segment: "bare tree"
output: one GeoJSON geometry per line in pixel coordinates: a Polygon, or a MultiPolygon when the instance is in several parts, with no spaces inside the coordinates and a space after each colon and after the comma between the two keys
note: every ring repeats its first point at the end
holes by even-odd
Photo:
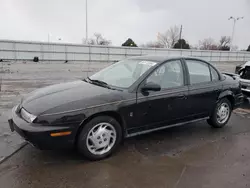
{"type": "Polygon", "coordinates": [[[85,44],[92,45],[96,45],[95,40],[96,39],[91,38],[87,40],[85,44]]]}
{"type": "Polygon", "coordinates": [[[227,51],[231,50],[230,49],[231,38],[227,36],[222,36],[219,42],[219,50],[227,51]]]}
{"type": "Polygon", "coordinates": [[[96,44],[100,44],[100,43],[103,39],[102,35],[99,33],[94,33],[95,41],[96,44]]]}
{"type": "Polygon", "coordinates": [[[84,39],[83,40],[83,44],[94,45],[110,45],[111,43],[111,41],[106,39],[99,33],[95,33],[93,38],[89,38],[88,40],[84,39]]]}
{"type": "Polygon", "coordinates": [[[199,42],[199,48],[202,50],[218,50],[218,46],[212,38],[207,38],[205,39],[204,39],[200,41],[199,42]]]}
{"type": "Polygon", "coordinates": [[[219,42],[220,44],[220,46],[226,47],[224,46],[229,46],[231,42],[231,37],[226,36],[222,36],[219,42]]]}
{"type": "Polygon", "coordinates": [[[199,48],[203,50],[219,50],[228,51],[230,50],[230,46],[231,38],[227,36],[222,36],[217,44],[212,38],[207,38],[200,41],[199,42],[199,48]]]}
{"type": "Polygon", "coordinates": [[[179,27],[175,26],[173,26],[164,33],[158,33],[158,38],[157,36],[159,44],[165,47],[166,48],[173,48],[176,42],[178,41],[179,37],[180,31],[179,27]]]}

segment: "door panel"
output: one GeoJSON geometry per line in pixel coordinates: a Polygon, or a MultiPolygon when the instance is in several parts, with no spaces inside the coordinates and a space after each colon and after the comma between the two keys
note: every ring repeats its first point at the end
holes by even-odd
{"type": "Polygon", "coordinates": [[[185,59],[185,60],[187,67],[189,78],[189,88],[188,86],[189,91],[188,96],[189,94],[188,103],[188,110],[190,114],[190,116],[194,118],[193,119],[205,117],[209,116],[215,105],[222,87],[221,81],[219,79],[218,72],[207,63],[199,60],[187,59],[185,59]]]}
{"type": "Polygon", "coordinates": [[[186,87],[181,87],[181,88],[165,91],[159,93],[155,92],[151,92],[148,96],[143,95],[142,93],[138,94],[138,98],[137,103],[139,109],[141,109],[141,124],[144,125],[152,125],[164,123],[165,124],[169,124],[178,120],[180,120],[186,116],[185,104],[187,100],[188,88],[186,87]]]}
{"type": "Polygon", "coordinates": [[[134,131],[149,129],[157,127],[164,125],[171,124],[174,122],[179,122],[183,120],[187,115],[186,106],[187,108],[187,103],[188,87],[184,85],[184,74],[181,61],[179,60],[173,60],[168,62],[167,62],[159,67],[149,75],[146,79],[139,87],[137,94],[137,111],[136,113],[139,118],[137,118],[139,121],[139,127],[134,127],[134,131]],[[141,87],[150,82],[156,83],[161,86],[161,91],[152,91],[142,92],[141,87]]]}
{"type": "Polygon", "coordinates": [[[201,85],[189,86],[189,98],[188,111],[191,113],[189,114],[195,118],[193,119],[198,118],[207,117],[213,109],[216,102],[218,98],[220,90],[222,89],[222,85],[221,87],[220,84],[216,83],[205,83],[201,85]]]}

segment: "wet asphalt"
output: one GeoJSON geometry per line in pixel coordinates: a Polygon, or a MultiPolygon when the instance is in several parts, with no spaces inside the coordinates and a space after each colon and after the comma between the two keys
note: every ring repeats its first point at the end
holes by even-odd
{"type": "Polygon", "coordinates": [[[4,159],[0,165],[0,188],[90,188],[104,188],[108,187],[121,188],[132,188],[136,187],[145,188],[171,187],[176,188],[197,188],[201,187],[210,188],[224,187],[229,188],[250,187],[250,104],[246,101],[242,107],[234,111],[227,126],[222,129],[213,129],[204,121],[185,125],[180,127],[176,127],[148,134],[126,139],[117,152],[109,158],[98,162],[90,162],[86,160],[76,152],[72,150],[68,151],[41,151],[24,142],[19,136],[14,133],[10,133],[6,120],[10,109],[19,101],[21,96],[34,89],[55,83],[73,79],[73,77],[80,77],[84,72],[75,69],[67,65],[60,67],[61,72],[53,72],[59,67],[45,68],[39,71],[35,66],[28,69],[22,69],[26,65],[14,66],[5,66],[10,69],[13,73],[4,74],[4,92],[1,92],[0,113],[0,156],[4,159]]]}
{"type": "Polygon", "coordinates": [[[166,130],[128,139],[122,144],[119,150],[112,156],[105,160],[97,162],[89,162],[83,158],[74,151],[41,151],[27,145],[14,155],[0,165],[0,186],[6,188],[25,188],[30,187],[45,188],[75,188],[118,187],[125,188],[142,187],[146,188],[159,187],[181,187],[185,188],[202,187],[250,187],[250,127],[249,122],[250,114],[235,113],[232,116],[230,121],[226,127],[222,129],[212,129],[206,122],[202,122],[190,124],[180,127],[171,128],[166,130]]]}

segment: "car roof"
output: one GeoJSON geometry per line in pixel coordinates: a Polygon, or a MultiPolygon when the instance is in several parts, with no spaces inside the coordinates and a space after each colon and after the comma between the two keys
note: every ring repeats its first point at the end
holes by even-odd
{"type": "Polygon", "coordinates": [[[193,59],[205,61],[203,60],[198,58],[192,57],[176,56],[153,56],[148,55],[144,56],[138,56],[130,58],[129,59],[139,60],[152,61],[159,63],[169,60],[174,59],[188,58],[193,59]]]}

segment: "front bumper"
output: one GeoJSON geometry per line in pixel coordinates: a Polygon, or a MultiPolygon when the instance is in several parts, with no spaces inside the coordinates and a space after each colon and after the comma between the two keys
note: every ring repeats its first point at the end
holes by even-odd
{"type": "Polygon", "coordinates": [[[65,149],[69,149],[74,147],[75,138],[76,134],[76,130],[71,127],[53,126],[44,126],[40,124],[37,124],[29,123],[22,119],[16,112],[16,108],[15,106],[12,110],[11,118],[8,120],[10,128],[12,132],[14,131],[16,132],[28,142],[30,143],[37,148],[41,149],[42,150],[65,149]],[[49,134],[54,133],[62,132],[63,131],[71,131],[71,135],[57,137],[53,137],[49,134]]]}

